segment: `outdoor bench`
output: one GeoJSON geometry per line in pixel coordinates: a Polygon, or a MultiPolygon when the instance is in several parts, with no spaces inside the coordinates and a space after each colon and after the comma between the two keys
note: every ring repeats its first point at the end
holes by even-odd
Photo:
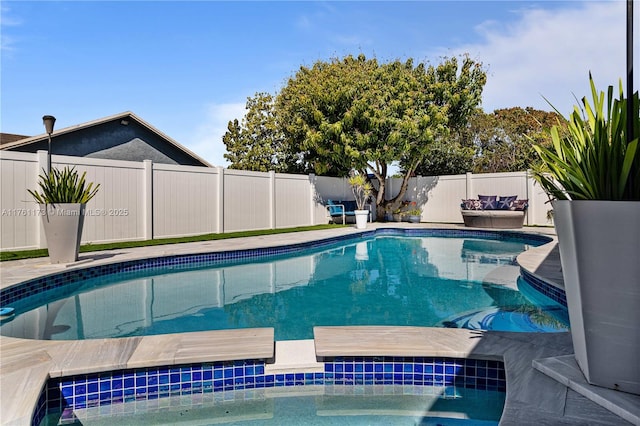
{"type": "MultiPolygon", "coordinates": [[[[356,201],[350,200],[343,201],[343,200],[338,201],[329,199],[327,201],[326,208],[329,219],[335,223],[337,219],[342,219],[342,224],[346,224],[346,219],[349,217],[355,217],[355,210],[357,210],[357,206],[356,201]]],[[[368,221],[371,221],[371,206],[367,203],[367,209],[369,210],[368,221]]]]}
{"type": "Polygon", "coordinates": [[[490,228],[501,229],[520,228],[524,225],[524,220],[528,206],[528,200],[520,200],[515,196],[484,196],[480,195],[478,199],[462,200],[461,211],[464,223],[466,227],[490,228]]]}

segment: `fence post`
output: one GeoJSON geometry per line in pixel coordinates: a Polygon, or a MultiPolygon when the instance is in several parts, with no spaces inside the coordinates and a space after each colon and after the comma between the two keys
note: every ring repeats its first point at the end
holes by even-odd
{"type": "Polygon", "coordinates": [[[534,200],[535,190],[534,185],[534,181],[531,170],[529,168],[526,172],[526,184],[527,190],[526,199],[528,199],[529,206],[527,210],[527,226],[536,225],[538,224],[536,223],[537,216],[536,200],[534,200]]]}
{"type": "Polygon", "coordinates": [[[270,183],[269,187],[270,195],[270,229],[276,229],[276,201],[275,196],[276,198],[275,177],[275,171],[271,170],[269,173],[269,177],[270,183]]]}
{"type": "Polygon", "coordinates": [[[309,173],[309,190],[310,194],[309,198],[310,206],[310,225],[313,226],[315,225],[315,220],[316,198],[316,175],[313,173],[309,173]]]}
{"type": "Polygon", "coordinates": [[[475,198],[472,194],[473,194],[473,176],[472,172],[466,172],[466,197],[464,198],[468,199],[475,198]]]}
{"type": "MultiPolygon", "coordinates": [[[[41,173],[49,174],[48,153],[46,150],[38,150],[36,154],[36,161],[37,165],[36,172],[36,181],[39,181],[39,177],[41,173]]],[[[37,228],[36,235],[38,248],[47,248],[46,239],[44,232],[44,228],[42,222],[42,220],[38,220],[37,224],[37,228]]]]}
{"type": "Polygon", "coordinates": [[[37,176],[38,176],[42,173],[43,169],[45,174],[49,172],[48,167],[48,160],[47,151],[45,150],[38,150],[36,154],[37,169],[36,172],[37,176]]]}
{"type": "Polygon", "coordinates": [[[154,217],[153,198],[153,162],[150,160],[143,160],[143,216],[143,238],[146,240],[154,239],[153,221],[154,217]]]}
{"type": "Polygon", "coordinates": [[[217,169],[218,173],[217,184],[217,201],[216,199],[217,216],[216,233],[224,233],[224,168],[218,165],[217,169]]]}

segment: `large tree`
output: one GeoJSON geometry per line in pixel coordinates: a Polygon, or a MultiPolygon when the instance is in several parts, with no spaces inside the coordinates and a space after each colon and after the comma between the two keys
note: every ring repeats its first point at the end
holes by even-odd
{"type": "Polygon", "coordinates": [[[383,216],[387,206],[394,208],[400,204],[406,192],[409,178],[428,153],[431,143],[446,140],[451,127],[457,128],[465,123],[468,116],[480,102],[482,89],[486,81],[486,75],[481,65],[465,56],[459,68],[457,58],[445,58],[437,67],[421,63],[415,65],[412,59],[381,64],[360,54],[357,58],[351,56],[326,62],[318,61],[311,67],[302,67],[288,82],[277,97],[276,108],[286,138],[318,174],[346,175],[351,169],[375,176],[377,183],[374,193],[379,217],[383,216]],[[385,200],[385,184],[389,165],[399,160],[405,173],[400,191],[394,199],[385,200]]]}
{"type": "Polygon", "coordinates": [[[424,160],[418,167],[415,172],[416,175],[427,176],[436,176],[462,174],[472,170],[474,166],[475,148],[460,143],[454,138],[451,137],[446,140],[437,141],[431,145],[427,154],[424,160]]]}
{"type": "Polygon", "coordinates": [[[245,115],[241,122],[236,119],[228,123],[227,131],[222,138],[227,151],[223,156],[232,163],[229,168],[234,169],[258,171],[273,171],[285,173],[292,173],[305,171],[299,157],[296,152],[292,152],[290,144],[285,143],[285,138],[280,125],[277,120],[277,115],[275,109],[275,98],[269,93],[257,93],[252,97],[247,98],[245,115]]]}
{"type": "Polygon", "coordinates": [[[553,125],[564,126],[564,119],[554,112],[550,112],[528,108],[514,107],[513,108],[499,109],[489,114],[479,112],[473,116],[467,129],[465,130],[467,141],[475,145],[476,153],[473,171],[478,173],[522,171],[534,167],[539,159],[533,148],[533,144],[549,145],[551,141],[549,130],[553,125]]]}
{"type": "Polygon", "coordinates": [[[521,171],[536,167],[539,160],[533,149],[533,144],[549,145],[551,141],[549,130],[553,124],[565,128],[565,120],[556,113],[530,108],[511,107],[513,108],[498,109],[491,113],[486,113],[480,108],[471,114],[466,125],[454,129],[447,140],[436,143],[431,146],[425,160],[416,170],[416,174],[429,176],[459,174],[471,171],[478,173],[521,171]]]}

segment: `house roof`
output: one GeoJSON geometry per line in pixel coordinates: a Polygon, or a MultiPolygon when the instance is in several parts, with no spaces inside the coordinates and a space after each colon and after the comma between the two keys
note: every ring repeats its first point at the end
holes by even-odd
{"type": "MultiPolygon", "coordinates": [[[[172,145],[179,150],[192,157],[207,167],[213,167],[210,163],[202,158],[156,128],[130,111],[121,113],[84,123],[56,130],[52,133],[52,137],[61,135],[87,128],[100,125],[104,123],[116,120],[133,120],[157,135],[168,143],[172,145]]],[[[4,135],[9,135],[11,134],[3,134],[2,144],[0,146],[1,150],[23,146],[47,140],[48,134],[45,133],[40,135],[29,137],[22,136],[21,139],[14,139],[14,141],[5,143],[4,135]]],[[[10,135],[12,136],[18,136],[20,135],[10,135]]]]}
{"type": "Polygon", "coordinates": [[[15,142],[24,139],[29,138],[29,136],[6,133],[0,133],[0,145],[3,145],[15,142]]]}

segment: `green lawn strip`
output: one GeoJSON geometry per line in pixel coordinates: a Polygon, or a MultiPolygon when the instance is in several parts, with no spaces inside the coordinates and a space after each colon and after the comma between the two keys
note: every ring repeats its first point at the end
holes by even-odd
{"type": "MultiPolygon", "coordinates": [[[[322,225],[288,228],[234,232],[218,234],[207,234],[194,236],[148,240],[119,242],[100,244],[85,244],[80,247],[80,253],[118,249],[182,243],[225,239],[257,236],[326,229],[340,227],[345,225],[329,225],[322,225]]],[[[0,252],[0,261],[6,261],[49,256],[47,249],[31,249],[33,250],[9,251],[4,251],[0,252]]]]}

